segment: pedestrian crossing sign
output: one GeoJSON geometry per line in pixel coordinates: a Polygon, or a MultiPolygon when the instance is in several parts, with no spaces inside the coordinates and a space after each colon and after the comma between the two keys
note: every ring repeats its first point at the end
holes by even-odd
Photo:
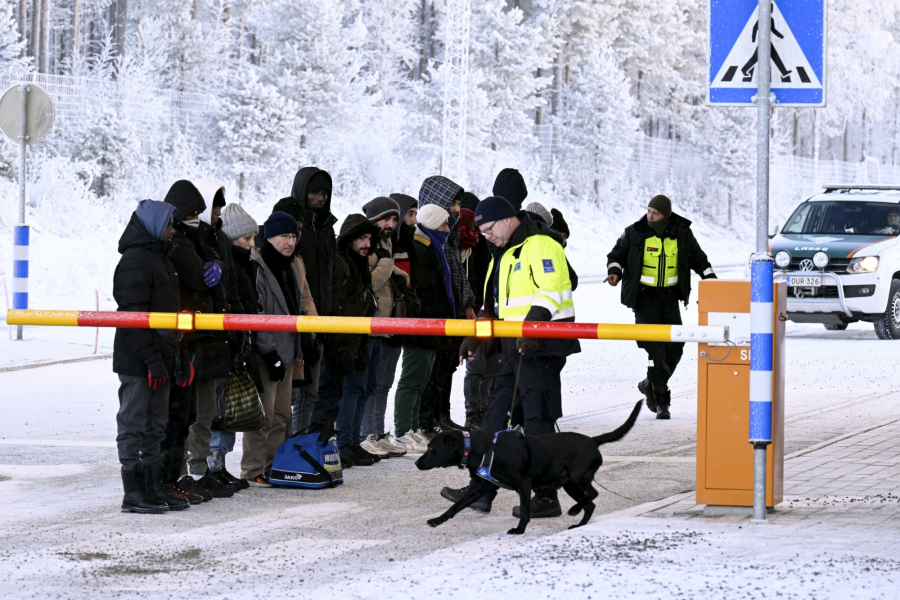
{"type": "MultiPolygon", "coordinates": [[[[825,29],[826,23],[825,0],[778,0],[772,2],[771,69],[771,90],[780,106],[825,106],[825,29]]],[[[758,79],[758,0],[710,0],[709,31],[709,72],[708,103],[718,105],[750,105],[757,91],[758,79]]]]}

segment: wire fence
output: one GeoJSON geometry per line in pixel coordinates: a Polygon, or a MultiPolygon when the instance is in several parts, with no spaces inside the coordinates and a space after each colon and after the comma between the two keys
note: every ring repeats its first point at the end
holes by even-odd
{"type": "MultiPolygon", "coordinates": [[[[30,73],[23,81],[41,86],[53,100],[56,122],[77,126],[96,118],[99,110],[115,109],[118,115],[137,125],[152,126],[163,123],[169,126],[189,129],[197,126],[212,104],[212,96],[208,94],[182,92],[170,90],[144,87],[138,83],[126,81],[119,82],[83,77],[30,73]]],[[[4,89],[23,80],[0,82],[4,89]]]]}

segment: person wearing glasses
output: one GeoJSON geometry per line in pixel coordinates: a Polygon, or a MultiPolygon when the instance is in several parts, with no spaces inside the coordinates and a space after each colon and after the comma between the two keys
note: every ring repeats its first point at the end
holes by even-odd
{"type": "MultiPolygon", "coordinates": [[[[532,219],[526,211],[517,211],[504,197],[492,196],[481,201],[475,211],[475,223],[481,235],[497,249],[489,267],[484,292],[484,307],[481,317],[508,321],[574,322],[575,309],[569,272],[560,234],[541,221],[532,219]]],[[[553,434],[556,422],[562,415],[561,374],[568,356],[581,351],[578,340],[524,338],[501,338],[502,367],[493,384],[481,429],[494,432],[507,429],[509,421],[514,426],[523,424],[525,435],[553,434]]],[[[552,488],[535,488],[530,507],[531,518],[553,517],[562,515],[556,490],[552,488]]],[[[472,360],[481,340],[466,337],[460,349],[460,359],[472,360]]],[[[479,499],[469,507],[488,513],[496,490],[479,499]]],[[[454,503],[466,492],[445,487],[440,494],[454,503]]]]}
{"type": "MultiPolygon", "coordinates": [[[[286,426],[291,417],[293,367],[295,359],[302,358],[298,333],[259,331],[256,336],[255,349],[261,365],[259,370],[263,386],[261,397],[265,413],[265,421],[262,430],[243,433],[242,477],[253,487],[269,487],[268,478],[277,449],[285,440],[286,426]]],[[[296,272],[293,267],[295,246],[300,238],[300,232],[295,219],[287,213],[278,211],[271,214],[264,224],[263,241],[260,248],[250,250],[255,274],[254,278],[260,314],[300,316],[303,305],[303,296],[296,272]]]]}

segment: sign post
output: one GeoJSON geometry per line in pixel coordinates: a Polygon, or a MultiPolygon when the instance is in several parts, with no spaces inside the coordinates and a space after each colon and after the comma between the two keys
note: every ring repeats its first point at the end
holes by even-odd
{"type": "MultiPolygon", "coordinates": [[[[28,285],[30,229],[25,220],[26,194],[26,162],[27,146],[41,142],[52,128],[55,114],[53,104],[48,94],[37,85],[23,82],[12,86],[0,97],[0,129],[11,139],[19,144],[19,207],[18,222],[14,230],[13,287],[13,309],[28,309],[28,285]]],[[[17,330],[17,340],[23,340],[23,325],[18,325],[17,330]]]]}
{"type": "Polygon", "coordinates": [[[758,114],[757,145],[757,193],[755,250],[751,257],[751,328],[749,441],[754,448],[753,522],[761,523],[766,521],[766,479],[767,447],[772,443],[774,331],[773,259],[768,250],[770,138],[770,115],[773,102],[785,106],[825,106],[825,0],[782,0],[777,4],[772,0],[710,0],[708,102],[714,105],[737,106],[756,105],[758,114]],[[773,65],[778,70],[773,82],[773,65]]]}

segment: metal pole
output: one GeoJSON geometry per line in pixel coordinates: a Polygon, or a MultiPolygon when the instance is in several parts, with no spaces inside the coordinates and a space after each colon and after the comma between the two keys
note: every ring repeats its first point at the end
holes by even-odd
{"type": "MultiPolygon", "coordinates": [[[[19,85],[20,97],[20,129],[19,142],[20,146],[19,167],[19,222],[15,230],[14,240],[13,291],[13,306],[17,309],[28,309],[27,292],[29,232],[25,221],[26,185],[26,153],[28,137],[27,132],[27,98],[31,87],[24,83],[19,85]]],[[[17,341],[23,340],[23,325],[18,325],[17,330],[17,341]]]]}
{"type": "Polygon", "coordinates": [[[761,523],[766,521],[766,486],[767,446],[772,442],[773,358],[774,306],[773,299],[773,260],[768,250],[769,193],[769,142],[771,94],[771,0],[759,0],[758,21],[757,103],[758,111],[757,159],[757,217],[756,250],[751,259],[751,363],[750,386],[750,443],[754,445],[754,467],[753,522],[761,523]]]}

